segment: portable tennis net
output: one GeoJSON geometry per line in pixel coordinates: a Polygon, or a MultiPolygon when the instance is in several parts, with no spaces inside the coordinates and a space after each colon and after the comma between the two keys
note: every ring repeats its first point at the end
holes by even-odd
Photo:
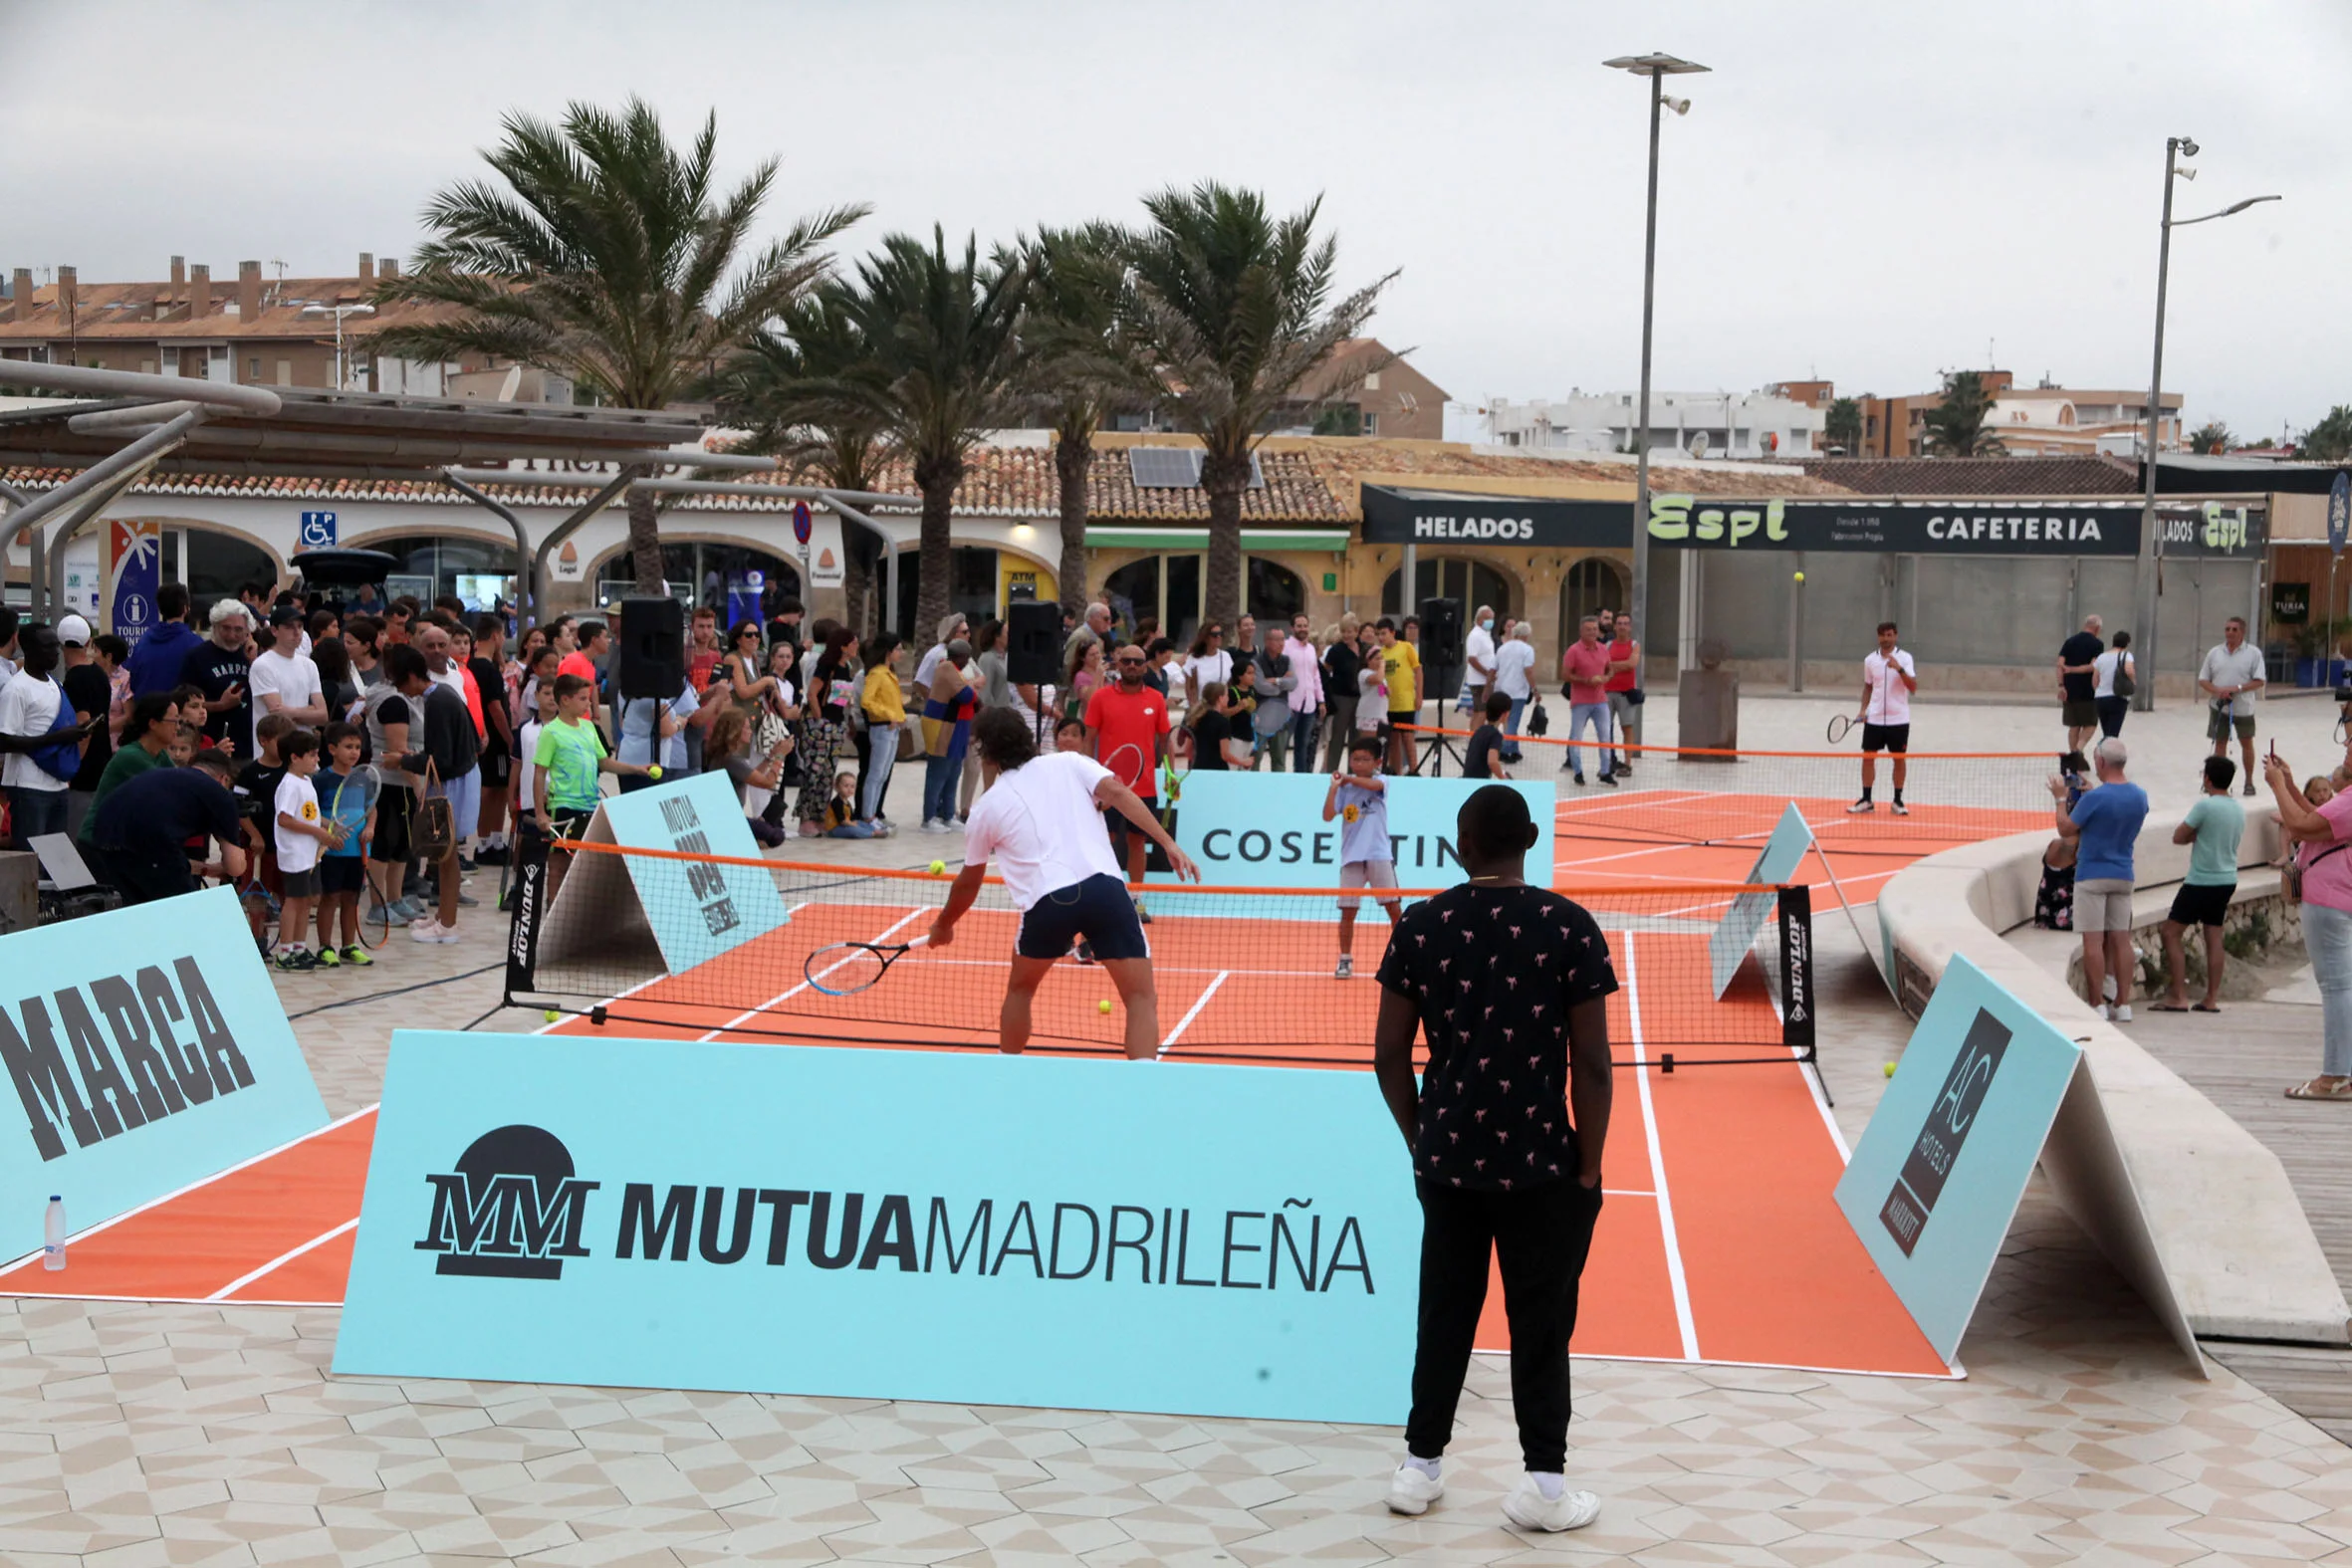
{"type": "MultiPolygon", "coordinates": [[[[633,1034],[667,1037],[947,1048],[994,1048],[1019,915],[994,878],[943,950],[926,940],[952,883],[932,874],[569,842],[553,846],[569,868],[552,900],[545,846],[523,857],[506,980],[508,1003],[633,1034]]],[[[1389,923],[1380,896],[1410,903],[1438,891],[1182,887],[1154,884],[1143,891],[1163,1058],[1355,1067],[1369,1064],[1389,923]],[[1351,980],[1336,976],[1342,902],[1358,901],[1351,980]]],[[[1621,991],[1610,1003],[1618,1059],[1663,1068],[1721,1062],[1810,1060],[1813,1042],[1810,904],[1806,888],[1697,885],[1558,889],[1589,910],[1607,935],[1621,991]]],[[[1116,1054],[1127,1019],[1110,975],[1100,966],[1064,959],[1036,994],[1032,1051],[1116,1054]]]]}

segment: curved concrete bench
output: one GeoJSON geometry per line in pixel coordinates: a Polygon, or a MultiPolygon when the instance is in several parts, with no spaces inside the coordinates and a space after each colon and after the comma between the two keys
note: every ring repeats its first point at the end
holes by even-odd
{"type": "MultiPolygon", "coordinates": [[[[2352,1312],[2278,1161],[2261,1143],[2113,1024],[2104,1021],[2055,975],[2004,941],[2001,934],[2030,922],[2047,832],[2032,831],[1929,856],[1888,880],[1877,898],[1883,951],[1902,1006],[1916,1017],[1954,954],[1961,954],[2084,1045],[2085,1061],[2146,1223],[2159,1282],[2145,1279],[2140,1236],[2118,1233],[2111,1217],[2081,1212],[2060,1182],[2057,1195],[2118,1267],[2144,1291],[2165,1286],[2200,1336],[2340,1344],[2352,1342],[2352,1312]]],[[[2170,841],[2182,813],[2151,814],[2134,851],[2140,886],[2178,879],[2186,873],[2189,850],[2170,841]]],[[[2271,806],[2249,808],[2240,864],[2259,867],[2276,854],[2277,827],[2271,806]]]]}

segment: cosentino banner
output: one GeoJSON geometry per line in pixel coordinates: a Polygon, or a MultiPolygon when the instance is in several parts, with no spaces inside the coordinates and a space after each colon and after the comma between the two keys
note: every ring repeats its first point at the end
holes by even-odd
{"type": "Polygon", "coordinates": [[[1095,1059],[395,1031],[334,1367],[340,1373],[687,1388],[1376,1423],[1401,1422],[1414,1333],[1419,1221],[1403,1147],[1362,1075],[1095,1059]]]}
{"type": "Polygon", "coordinates": [[[0,1259],[40,1249],[47,1198],[60,1196],[72,1231],[82,1231],[323,1127],[328,1115],[231,889],[216,889],[0,937],[0,1057],[15,1099],[0,1129],[0,1259]]]}
{"type": "MultiPolygon", "coordinates": [[[[1653,546],[1694,549],[1926,555],[2131,557],[2139,552],[2142,520],[2141,503],[2080,498],[1920,501],[1808,498],[1743,499],[1659,492],[1652,495],[1647,529],[1653,546]]],[[[1362,490],[1365,542],[1618,549],[1631,548],[1633,508],[1630,502],[1476,496],[1365,485],[1362,490]]],[[[2258,504],[2166,500],[2157,507],[2160,549],[2167,557],[2257,558],[2266,546],[2266,507],[2258,504]]]]}

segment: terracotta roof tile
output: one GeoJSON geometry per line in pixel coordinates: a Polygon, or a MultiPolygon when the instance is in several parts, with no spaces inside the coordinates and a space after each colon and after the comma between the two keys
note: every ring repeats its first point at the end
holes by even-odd
{"type": "Polygon", "coordinates": [[[1804,462],[1804,472],[1850,492],[1866,495],[2000,496],[2133,495],[2141,492],[2137,464],[2100,455],[2071,455],[2054,457],[1824,459],[1804,462]]]}

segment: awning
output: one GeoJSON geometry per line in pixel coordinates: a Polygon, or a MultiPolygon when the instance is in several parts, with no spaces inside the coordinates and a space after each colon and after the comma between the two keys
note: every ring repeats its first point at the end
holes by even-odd
{"type": "MultiPolygon", "coordinates": [[[[1205,527],[1088,527],[1085,538],[1088,549],[1126,548],[1168,552],[1201,552],[1209,547],[1209,530],[1205,527]]],[[[1245,528],[1240,541],[1244,552],[1321,552],[1342,555],[1349,547],[1349,534],[1343,530],[1283,531],[1245,528]]]]}

